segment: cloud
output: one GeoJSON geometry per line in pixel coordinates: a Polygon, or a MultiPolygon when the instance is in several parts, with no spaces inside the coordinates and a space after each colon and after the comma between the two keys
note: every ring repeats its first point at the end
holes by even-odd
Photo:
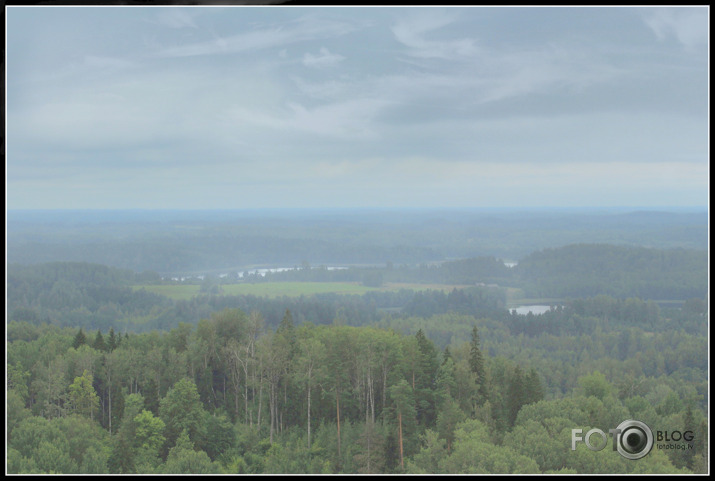
{"type": "MultiPolygon", "coordinates": [[[[166,15],[160,28],[155,9],[128,9],[125,16],[100,15],[99,9],[80,10],[92,18],[63,14],[74,21],[72,28],[52,15],[24,24],[9,23],[7,199],[16,205],[54,204],[79,206],[95,178],[98,192],[113,192],[106,205],[122,206],[127,192],[156,185],[158,194],[139,193],[130,201],[147,206],[161,195],[185,205],[220,196],[218,205],[244,205],[232,197],[237,191],[256,202],[292,203],[282,192],[290,191],[311,206],[330,201],[331,195],[348,205],[362,205],[370,189],[374,203],[430,204],[430,195],[455,205],[539,201],[547,193],[551,202],[566,201],[599,174],[614,203],[628,203],[627,181],[607,180],[619,175],[632,180],[645,200],[661,196],[680,204],[674,193],[693,189],[688,200],[703,197],[707,180],[694,181],[707,170],[707,56],[703,54],[702,19],[688,9],[654,10],[606,10],[584,30],[584,10],[559,9],[555,19],[549,9],[534,18],[532,11],[464,9],[397,9],[183,9],[186,14],[166,15]],[[184,200],[171,186],[189,191],[195,183],[198,193],[184,200]],[[683,47],[695,49],[694,54],[677,54],[683,47]],[[44,33],[61,24],[61,33],[44,33]]],[[[595,185],[589,201],[597,202],[595,185]]],[[[21,11],[34,17],[35,9],[21,11]]]]}
{"type": "Polygon", "coordinates": [[[189,10],[174,8],[162,8],[158,10],[157,19],[158,23],[164,26],[174,29],[190,28],[197,29],[198,27],[194,20],[194,15],[189,10]]]}
{"type": "Polygon", "coordinates": [[[452,40],[431,40],[426,38],[429,33],[442,28],[453,23],[455,19],[441,10],[427,9],[402,19],[390,28],[397,41],[410,48],[408,54],[415,57],[426,58],[457,59],[472,56],[478,50],[473,39],[467,38],[452,40]]]}
{"type": "Polygon", "coordinates": [[[112,71],[114,72],[124,70],[136,66],[136,63],[127,59],[105,56],[88,55],[84,57],[83,66],[87,72],[108,71],[112,71]]]}
{"type": "Polygon", "coordinates": [[[174,58],[196,56],[229,54],[283,46],[299,42],[337,37],[346,34],[355,28],[346,22],[322,20],[311,17],[304,17],[291,22],[273,27],[267,27],[224,37],[167,48],[155,52],[150,56],[174,58]]]}
{"type": "Polygon", "coordinates": [[[233,107],[231,118],[236,124],[270,129],[273,133],[280,132],[285,138],[294,136],[301,137],[306,133],[343,140],[373,138],[377,135],[373,121],[388,100],[376,98],[357,98],[331,102],[316,106],[308,107],[298,102],[290,101],[280,110],[271,112],[244,108],[240,106],[233,107]]]}
{"type": "Polygon", "coordinates": [[[310,67],[328,67],[336,64],[345,59],[342,55],[331,53],[327,48],[321,47],[319,55],[313,55],[309,53],[306,53],[303,58],[303,65],[310,67]]]}
{"type": "Polygon", "coordinates": [[[680,42],[686,49],[691,50],[702,45],[707,45],[708,41],[708,11],[704,8],[698,8],[664,9],[658,9],[644,19],[645,23],[649,26],[659,40],[664,40],[672,36],[680,42]]]}

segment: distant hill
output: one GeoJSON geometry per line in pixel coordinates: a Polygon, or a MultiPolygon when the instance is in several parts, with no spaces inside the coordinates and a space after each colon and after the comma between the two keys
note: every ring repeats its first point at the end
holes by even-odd
{"type": "Polygon", "coordinates": [[[603,294],[620,298],[635,297],[646,299],[674,299],[705,298],[707,291],[707,252],[699,250],[673,249],[658,249],[600,244],[577,244],[558,248],[546,249],[533,253],[520,261],[513,271],[517,280],[522,284],[530,297],[585,297],[603,294]]]}
{"type": "MultiPolygon", "coordinates": [[[[140,272],[155,271],[163,275],[218,273],[255,267],[293,267],[307,263],[313,266],[384,265],[390,263],[396,267],[486,257],[514,261],[540,250],[579,243],[639,246],[661,249],[708,249],[708,218],[706,210],[632,211],[621,209],[525,209],[518,210],[490,209],[453,210],[419,209],[386,210],[164,211],[8,211],[7,216],[7,263],[36,264],[58,261],[89,262],[140,272]]],[[[498,282],[506,275],[491,261],[475,268],[490,270],[490,278],[498,282]]]]}

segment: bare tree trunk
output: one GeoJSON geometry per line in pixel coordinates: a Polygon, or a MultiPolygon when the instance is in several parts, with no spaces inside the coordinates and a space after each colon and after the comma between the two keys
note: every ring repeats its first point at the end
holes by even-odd
{"type": "Polygon", "coordinates": [[[373,433],[374,427],[374,421],[369,424],[368,431],[368,438],[367,442],[368,454],[368,464],[367,466],[368,470],[368,474],[371,474],[371,441],[373,433]]]}
{"type": "Polygon", "coordinates": [[[111,378],[110,376],[109,385],[109,391],[108,395],[109,407],[109,433],[111,436],[112,432],[112,391],[111,382],[111,378]]]}
{"type": "Polygon", "coordinates": [[[401,468],[404,469],[403,448],[402,426],[401,417],[401,412],[398,412],[399,434],[399,440],[400,460],[401,468]]]}
{"type": "Polygon", "coordinates": [[[281,432],[283,431],[284,427],[284,423],[283,423],[285,411],[286,410],[288,405],[287,400],[287,377],[284,383],[284,404],[281,411],[281,417],[280,415],[281,423],[281,432]]]}
{"type": "Polygon", "coordinates": [[[273,436],[275,428],[276,420],[276,406],[275,384],[271,381],[269,388],[269,400],[270,422],[270,442],[273,443],[273,436]]]}
{"type": "Polygon", "coordinates": [[[247,355],[244,365],[244,383],[245,387],[244,388],[244,420],[245,424],[248,424],[248,385],[249,381],[248,368],[248,350],[247,355]]]}
{"type": "Polygon", "coordinates": [[[368,398],[369,404],[371,411],[371,420],[373,424],[375,421],[375,407],[374,390],[373,379],[371,374],[371,370],[369,368],[368,373],[368,398]]]}
{"type": "Polygon", "coordinates": [[[340,417],[339,396],[339,392],[340,391],[336,390],[336,394],[337,414],[337,439],[338,455],[339,459],[341,455],[341,446],[340,425],[340,417]]]}
{"type": "Polygon", "coordinates": [[[311,390],[310,381],[308,382],[307,405],[307,430],[308,444],[308,448],[310,451],[311,443],[311,390]]]}
{"type": "Polygon", "coordinates": [[[263,378],[261,377],[259,389],[259,402],[258,411],[257,422],[258,428],[260,431],[261,423],[262,401],[263,397],[262,395],[263,387],[263,378]]]}
{"type": "Polygon", "coordinates": [[[387,375],[388,371],[387,366],[383,366],[383,380],[382,401],[382,408],[383,424],[384,424],[386,399],[387,389],[387,375]]]}

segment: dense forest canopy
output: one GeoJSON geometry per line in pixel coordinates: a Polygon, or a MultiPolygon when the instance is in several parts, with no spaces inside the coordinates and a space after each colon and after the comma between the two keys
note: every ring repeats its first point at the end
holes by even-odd
{"type": "Polygon", "coordinates": [[[106,219],[81,213],[58,220],[43,212],[9,219],[7,280],[7,472],[12,473],[451,473],[699,473],[708,471],[708,254],[700,240],[698,214],[590,213],[575,223],[574,214],[434,213],[426,219],[410,213],[358,216],[336,223],[334,213],[310,214],[285,223],[284,211],[272,217],[235,213],[171,214],[156,228],[157,213],[132,212],[106,219]],[[572,429],[611,429],[626,419],[639,419],[658,432],[690,432],[694,440],[684,449],[654,448],[643,460],[631,461],[610,450],[591,451],[583,442],[571,451],[572,429]],[[260,274],[219,276],[220,268],[266,264],[261,249],[285,254],[275,262],[296,268],[260,274]],[[305,288],[292,295],[254,295],[233,289],[260,286],[277,291],[287,283],[305,288]],[[520,314],[511,307],[520,300],[551,305],[543,314],[520,314]],[[361,286],[361,293],[315,292],[308,287],[320,284],[361,286]],[[355,256],[334,270],[319,262],[343,252],[355,256]],[[171,278],[183,272],[195,274],[182,281],[171,278]],[[521,231],[505,220],[519,220],[521,231]],[[561,228],[559,242],[549,240],[561,228]],[[325,242],[312,242],[319,231],[325,242]]]}
{"type": "Polygon", "coordinates": [[[579,472],[684,473],[706,469],[702,439],[707,433],[707,343],[705,337],[671,332],[654,333],[625,319],[572,315],[582,326],[597,325],[567,334],[514,335],[502,322],[458,314],[384,320],[384,327],[296,324],[288,310],[275,330],[267,328],[260,313],[226,308],[193,325],[183,323],[170,331],[136,334],[94,331],[12,321],[8,327],[8,472],[139,473],[498,473],[579,472]],[[635,463],[604,452],[605,458],[583,448],[573,453],[567,449],[571,428],[609,426],[629,417],[641,418],[659,429],[691,430],[699,441],[690,451],[654,450],[645,463],[635,463]],[[439,349],[429,337],[449,334],[448,346],[439,349]]]}

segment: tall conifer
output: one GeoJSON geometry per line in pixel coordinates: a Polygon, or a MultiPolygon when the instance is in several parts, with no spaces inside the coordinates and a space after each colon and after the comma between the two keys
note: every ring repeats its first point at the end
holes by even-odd
{"type": "Polygon", "coordinates": [[[478,328],[474,325],[472,332],[470,347],[469,363],[470,369],[475,378],[475,383],[477,386],[477,390],[479,397],[477,404],[481,405],[488,399],[486,381],[485,362],[480,347],[480,337],[478,332],[478,328]]]}

